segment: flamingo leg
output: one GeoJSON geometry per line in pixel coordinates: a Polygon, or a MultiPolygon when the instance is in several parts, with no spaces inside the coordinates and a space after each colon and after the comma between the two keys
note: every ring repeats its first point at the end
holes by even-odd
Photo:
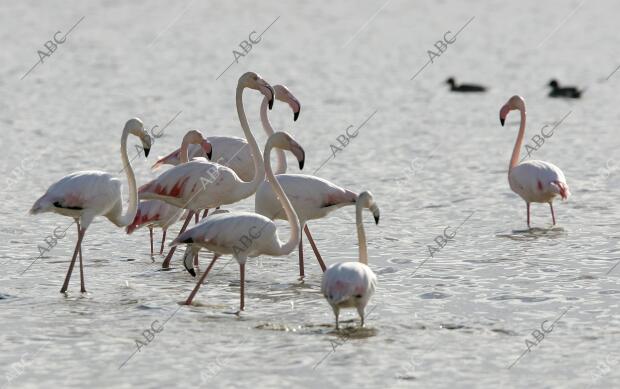
{"type": "Polygon", "coordinates": [[[326,266],[320,254],[311,234],[309,229],[307,225],[304,226],[304,231],[316,256],[318,262],[323,272],[325,272],[326,268],[326,266]]]}
{"type": "Polygon", "coordinates": [[[196,212],[195,215],[195,224],[197,224],[199,222],[200,218],[200,216],[198,212],[196,212]]]}
{"type": "Polygon", "coordinates": [[[188,297],[185,303],[186,305],[190,305],[205,279],[209,272],[220,255],[216,254],[214,254],[214,256],[211,262],[205,271],[188,297]]]}
{"type": "Polygon", "coordinates": [[[548,204],[550,205],[551,213],[552,217],[553,225],[556,225],[556,220],[555,218],[553,206],[551,202],[548,204]]]}
{"type": "Polygon", "coordinates": [[[75,263],[77,255],[80,249],[81,242],[84,235],[84,231],[79,231],[78,235],[78,239],[76,245],[71,262],[62,287],[60,291],[60,293],[65,293],[68,288],[69,282],[75,263]]]}
{"type": "Polygon", "coordinates": [[[196,269],[199,265],[199,257],[197,252],[194,256],[193,263],[194,267],[196,267],[196,269]]]}
{"type": "MultiPolygon", "coordinates": [[[[81,246],[81,241],[78,247],[79,258],[80,270],[81,293],[86,293],[84,277],[83,266],[83,262],[81,246]]],[[[79,220],[76,220],[78,232],[78,236],[80,233],[80,225],[79,220]]]]}
{"type": "MultiPolygon", "coordinates": [[[[177,246],[173,246],[169,251],[163,263],[162,264],[162,268],[169,268],[170,262],[175,251],[177,246]]],[[[189,211],[186,220],[183,225],[179,233],[179,236],[184,232],[191,220],[194,213],[193,211],[189,211]]]]}
{"type": "Polygon", "coordinates": [[[303,235],[301,235],[299,245],[299,267],[300,279],[303,279],[304,277],[304,268],[303,249],[303,235]]]}
{"type": "Polygon", "coordinates": [[[208,209],[205,209],[202,216],[202,219],[206,218],[208,214],[208,209]]]}
{"type": "Polygon", "coordinates": [[[150,249],[151,255],[152,257],[154,253],[153,246],[153,230],[152,226],[149,226],[150,240],[150,249]]]}
{"type": "Polygon", "coordinates": [[[163,233],[162,240],[160,250],[160,256],[163,252],[164,246],[166,238],[166,234],[167,230],[165,229],[164,228],[163,233]]]}
{"type": "Polygon", "coordinates": [[[531,228],[530,223],[530,204],[529,202],[525,203],[527,204],[527,222],[528,228],[531,228]]]}
{"type": "Polygon", "coordinates": [[[244,286],[245,282],[245,263],[240,263],[240,311],[244,311],[244,298],[245,290],[244,286]]]}

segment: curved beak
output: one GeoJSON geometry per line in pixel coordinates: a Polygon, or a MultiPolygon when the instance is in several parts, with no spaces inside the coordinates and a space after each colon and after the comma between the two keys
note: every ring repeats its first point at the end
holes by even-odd
{"type": "Polygon", "coordinates": [[[268,106],[270,110],[272,109],[275,96],[275,92],[274,88],[265,81],[261,79],[262,80],[259,80],[260,83],[259,90],[263,95],[269,99],[268,104],[268,106]]]}
{"type": "Polygon", "coordinates": [[[183,260],[183,263],[186,270],[194,277],[196,277],[196,273],[193,267],[193,263],[194,251],[191,249],[191,245],[188,245],[185,252],[183,260]]]}
{"type": "Polygon", "coordinates": [[[305,161],[305,152],[303,148],[298,144],[295,142],[291,142],[291,147],[290,151],[294,154],[298,161],[300,170],[303,170],[304,165],[305,161]]]}
{"type": "Polygon", "coordinates": [[[504,126],[505,120],[504,118],[500,117],[500,122],[502,126],[504,126]]]}
{"type": "Polygon", "coordinates": [[[202,147],[209,160],[213,159],[212,158],[212,145],[206,140],[202,142],[202,147]]]}
{"type": "Polygon", "coordinates": [[[289,104],[294,114],[294,120],[295,122],[298,118],[300,113],[301,107],[301,106],[298,100],[295,98],[291,96],[289,100],[289,104]]]}
{"type": "Polygon", "coordinates": [[[378,214],[375,215],[373,214],[375,222],[378,226],[379,223],[380,215],[378,214]]]}
{"type": "Polygon", "coordinates": [[[380,215],[380,211],[378,207],[375,205],[371,208],[373,215],[374,219],[377,226],[379,223],[380,215]]]}
{"type": "Polygon", "coordinates": [[[147,158],[149,154],[151,147],[152,144],[151,137],[148,133],[144,132],[143,135],[145,135],[140,137],[140,138],[143,148],[145,154],[145,158],[147,158]]]}

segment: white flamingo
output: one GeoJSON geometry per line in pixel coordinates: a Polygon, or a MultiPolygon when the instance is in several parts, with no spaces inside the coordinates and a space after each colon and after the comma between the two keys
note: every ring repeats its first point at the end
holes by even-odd
{"type": "Polygon", "coordinates": [[[361,319],[361,326],[364,326],[365,307],[375,291],[377,282],[376,276],[368,265],[368,259],[366,239],[363,225],[362,214],[363,207],[372,210],[375,221],[378,225],[380,214],[379,209],[375,202],[371,193],[366,191],[361,193],[358,197],[356,207],[356,220],[359,248],[359,262],[344,262],[333,264],[324,272],[321,287],[321,291],[334,311],[336,322],[336,329],[339,329],[339,313],[341,308],[356,308],[361,319]]]}
{"type": "Polygon", "coordinates": [[[569,188],[564,175],[560,168],[550,163],[544,161],[536,160],[527,161],[519,163],[520,151],[525,133],[526,119],[526,112],[524,99],[516,95],[510,98],[506,104],[501,107],[499,116],[501,125],[504,125],[506,117],[511,110],[519,110],[521,117],[519,132],[515,144],[509,166],[508,177],[510,188],[522,198],[525,200],[527,207],[527,220],[528,228],[530,228],[530,205],[532,202],[539,203],[548,203],[550,206],[553,225],[557,224],[556,223],[552,201],[559,195],[564,200],[570,196],[569,188]]]}
{"type": "Polygon", "coordinates": [[[126,228],[126,234],[132,234],[135,230],[144,226],[148,226],[150,237],[150,248],[151,256],[154,256],[153,241],[153,227],[161,228],[163,232],[159,254],[162,255],[166,238],[167,229],[182,218],[184,210],[173,206],[159,200],[148,200],[139,202],[137,212],[135,218],[126,228]]]}
{"type": "Polygon", "coordinates": [[[295,155],[299,162],[300,169],[303,168],[305,152],[289,134],[282,132],[277,132],[268,139],[264,152],[264,167],[268,180],[277,194],[291,227],[291,235],[287,242],[280,241],[276,225],[271,219],[255,213],[245,212],[233,212],[213,214],[195,226],[186,231],[173,241],[172,246],[183,244],[188,245],[184,259],[184,265],[189,272],[195,276],[195,272],[191,266],[191,258],[195,256],[201,248],[206,248],[216,254],[209,265],[186,300],[186,304],[190,304],[219,256],[226,254],[232,254],[239,264],[240,270],[240,311],[244,310],[244,298],[245,264],[248,257],[255,257],[263,254],[277,256],[287,255],[293,251],[300,239],[300,229],[299,220],[289,200],[273,174],[270,162],[270,154],[273,147],[290,151],[295,155]]]}
{"type": "MultiPolygon", "coordinates": [[[[238,116],[249,147],[254,165],[255,173],[251,181],[244,181],[229,167],[205,160],[195,160],[173,167],[139,189],[139,193],[142,199],[159,199],[177,207],[191,210],[181,231],[184,231],[192,215],[203,209],[210,209],[237,202],[254,194],[258,186],[264,179],[264,168],[257,143],[251,131],[244,111],[242,98],[244,89],[248,88],[258,90],[269,99],[273,99],[274,93],[273,89],[268,83],[255,73],[249,72],[240,77],[236,91],[236,103],[238,116]]],[[[163,269],[168,267],[175,250],[171,249],[162,264],[163,269]]],[[[182,156],[187,156],[187,147],[182,148],[182,156]]]]}
{"type": "MultiPolygon", "coordinates": [[[[357,198],[357,194],[349,190],[340,187],[324,179],[315,176],[300,174],[281,174],[276,176],[279,183],[283,188],[291,202],[300,220],[300,224],[307,237],[316,256],[322,271],[325,271],[326,267],[307,225],[308,221],[322,218],[343,206],[355,204],[357,198]]],[[[280,202],[268,182],[263,182],[257,190],[255,198],[255,211],[272,219],[283,219],[284,215],[280,202]]],[[[304,277],[303,242],[300,238],[299,247],[299,265],[300,277],[304,277]]]]}
{"type": "Polygon", "coordinates": [[[138,200],[134,173],[127,154],[127,139],[129,134],[136,136],[140,139],[146,156],[148,156],[151,144],[150,138],[146,132],[140,119],[134,118],[126,122],[121,139],[121,158],[127,178],[129,189],[129,204],[127,210],[123,214],[123,200],[121,190],[121,180],[105,172],[97,171],[82,171],[73,173],[64,177],[49,187],[45,194],[36,201],[30,210],[31,215],[47,212],[52,212],[73,218],[77,224],[78,232],[78,238],[70,265],[60,292],[66,292],[75,263],[77,254],[80,253],[80,270],[81,292],[86,292],[84,280],[81,243],[87,229],[95,217],[103,216],[120,228],[129,225],[135,217],[138,200]]]}
{"type": "MultiPolygon", "coordinates": [[[[210,159],[220,164],[225,165],[232,169],[242,180],[247,181],[251,180],[254,176],[255,171],[250,148],[246,147],[248,144],[246,140],[238,137],[224,136],[209,136],[208,139],[213,147],[213,155],[210,159]]],[[[275,85],[273,88],[275,92],[275,99],[288,104],[293,111],[295,122],[300,114],[300,103],[290,91],[284,85],[275,85]]],[[[268,117],[268,108],[271,109],[272,100],[265,95],[260,107],[260,115],[262,126],[268,137],[275,132],[268,117]]],[[[153,170],[165,165],[177,165],[181,162],[180,157],[180,148],[165,156],[160,158],[153,166],[153,170]]],[[[286,172],[286,159],[283,152],[277,148],[276,153],[277,162],[275,174],[280,174],[286,172]]],[[[205,157],[204,151],[198,146],[194,145],[190,145],[189,150],[189,159],[197,157],[205,157]]]]}

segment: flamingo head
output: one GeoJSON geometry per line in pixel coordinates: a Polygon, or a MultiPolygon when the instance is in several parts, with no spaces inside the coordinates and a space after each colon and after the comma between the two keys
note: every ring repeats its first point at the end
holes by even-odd
{"type": "Polygon", "coordinates": [[[183,139],[183,144],[195,144],[200,145],[207,156],[209,160],[211,160],[212,154],[212,146],[210,142],[206,139],[200,131],[196,130],[191,130],[186,133],[183,139]]]}
{"type": "Polygon", "coordinates": [[[453,86],[455,85],[455,81],[454,78],[451,77],[446,80],[446,84],[453,86]]]}
{"type": "Polygon", "coordinates": [[[305,159],[305,151],[288,133],[284,132],[275,132],[268,140],[268,145],[285,150],[289,151],[298,159],[299,165],[300,170],[303,170],[305,159]]]}
{"type": "Polygon", "coordinates": [[[299,115],[301,107],[299,102],[295,96],[290,92],[286,86],[280,85],[275,85],[273,88],[275,92],[275,98],[280,101],[287,103],[293,111],[294,115],[294,121],[296,121],[299,115]]]}
{"type": "Polygon", "coordinates": [[[132,118],[126,122],[124,130],[133,135],[137,137],[141,140],[142,145],[146,158],[150,152],[151,144],[151,138],[148,134],[144,129],[143,122],[138,118],[132,118]]]}
{"type": "Polygon", "coordinates": [[[273,105],[273,101],[275,96],[275,92],[272,86],[261,77],[257,74],[253,72],[246,72],[239,78],[238,85],[243,88],[245,87],[257,90],[269,99],[269,109],[272,109],[273,105]]]}
{"type": "Polygon", "coordinates": [[[515,95],[508,100],[508,102],[501,107],[499,115],[501,125],[503,126],[506,118],[509,112],[513,110],[517,110],[525,112],[525,104],[524,100],[521,96],[515,95]]]}
{"type": "Polygon", "coordinates": [[[374,200],[373,194],[369,191],[364,191],[358,195],[357,201],[358,207],[366,208],[370,209],[373,214],[374,219],[376,224],[380,223],[379,222],[380,216],[380,212],[379,208],[374,200]]]}
{"type": "Polygon", "coordinates": [[[554,88],[554,89],[559,87],[559,82],[558,84],[557,80],[554,79],[550,80],[550,81],[548,85],[549,87],[554,88]]]}

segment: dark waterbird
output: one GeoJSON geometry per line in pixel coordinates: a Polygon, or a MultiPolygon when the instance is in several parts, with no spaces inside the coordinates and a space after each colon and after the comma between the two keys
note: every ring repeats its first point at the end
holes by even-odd
{"type": "Polygon", "coordinates": [[[552,97],[575,98],[580,98],[583,91],[578,90],[576,87],[569,86],[567,87],[560,87],[559,83],[554,78],[549,82],[548,86],[551,87],[551,91],[549,92],[549,96],[552,97]]]}
{"type": "Polygon", "coordinates": [[[457,86],[455,81],[452,77],[448,79],[447,78],[446,83],[450,85],[450,90],[454,92],[485,92],[487,88],[483,86],[479,85],[471,84],[462,84],[457,86]]]}

